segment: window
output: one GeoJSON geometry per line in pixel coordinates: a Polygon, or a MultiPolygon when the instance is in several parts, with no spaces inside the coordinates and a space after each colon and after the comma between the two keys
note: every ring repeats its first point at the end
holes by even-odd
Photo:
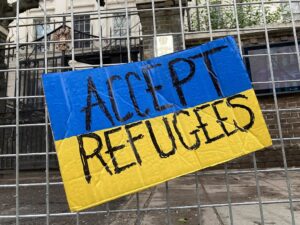
{"type": "MultiPolygon", "coordinates": [[[[275,83],[277,93],[283,93],[296,91],[300,91],[300,82],[295,80],[300,80],[300,74],[298,64],[296,49],[294,43],[285,43],[283,44],[275,44],[270,46],[272,66],[273,70],[274,80],[278,82],[275,83]]],[[[268,56],[266,46],[261,46],[257,47],[246,48],[245,51],[246,55],[250,55],[246,59],[246,63],[248,71],[253,82],[260,82],[271,81],[271,76],[268,56]]],[[[272,93],[272,83],[257,83],[253,85],[253,86],[257,94],[263,94],[272,93]]]]}
{"type": "MultiPolygon", "coordinates": [[[[74,39],[86,39],[90,38],[90,16],[88,15],[84,15],[82,16],[74,16],[74,39]]],[[[75,41],[74,43],[74,47],[77,48],[86,48],[90,47],[90,41],[75,41]]]]}
{"type": "MultiPolygon", "coordinates": [[[[34,20],[35,28],[35,38],[36,40],[42,38],[42,40],[45,38],[43,38],[45,35],[45,27],[44,20],[42,19],[38,20],[34,20]]],[[[47,18],[47,27],[46,31],[48,35],[54,29],[52,29],[50,24],[50,20],[51,19],[47,18]]],[[[42,52],[44,51],[44,44],[37,44],[36,47],[37,51],[42,52]]],[[[50,47],[50,43],[47,43],[47,49],[51,48],[50,47]]],[[[48,38],[47,36],[47,40],[50,41],[50,35],[48,38]]]]}
{"type": "MultiPolygon", "coordinates": [[[[38,39],[44,36],[45,34],[45,26],[43,18],[42,20],[34,20],[35,28],[35,39],[38,39]]],[[[48,17],[47,22],[47,33],[50,33],[52,31],[51,27],[49,23],[50,23],[50,19],[48,17]]]]}
{"type": "MultiPolygon", "coordinates": [[[[118,14],[114,17],[113,18],[113,35],[116,36],[126,36],[127,34],[127,22],[126,15],[122,14],[118,14]]],[[[130,20],[128,17],[128,21],[130,24],[130,20]]]]}

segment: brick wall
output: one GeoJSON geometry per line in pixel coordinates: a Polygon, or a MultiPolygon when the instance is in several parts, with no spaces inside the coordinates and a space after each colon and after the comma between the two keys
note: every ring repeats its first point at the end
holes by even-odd
{"type": "MultiPolygon", "coordinates": [[[[298,110],[288,111],[280,111],[280,120],[284,142],[283,142],[286,155],[287,163],[289,167],[300,166],[300,93],[283,94],[277,95],[279,109],[293,109],[298,108],[298,110]],[[291,138],[294,140],[286,140],[291,138]]],[[[282,146],[280,140],[276,112],[272,111],[263,113],[272,138],[275,139],[279,139],[273,141],[273,146],[256,153],[257,166],[260,168],[273,167],[283,167],[283,161],[282,146]]],[[[173,12],[174,16],[163,11],[160,12],[156,18],[157,24],[162,23],[158,27],[158,32],[180,32],[180,23],[178,12],[173,12]]],[[[262,45],[266,45],[266,40],[264,30],[262,29],[259,31],[241,33],[242,48],[262,45]]],[[[294,42],[294,36],[291,28],[282,28],[278,29],[273,29],[268,32],[270,44],[287,43],[294,42]]],[[[232,161],[228,164],[229,168],[253,168],[253,155],[248,155],[232,161]]],[[[143,27],[143,34],[153,34],[152,13],[151,11],[149,14],[141,15],[140,16],[143,27]]],[[[265,96],[259,96],[258,98],[260,105],[263,110],[275,110],[274,99],[273,95],[272,94],[265,96]]],[[[144,39],[145,58],[153,57],[153,39],[144,39]]],[[[187,39],[186,42],[187,47],[191,47],[209,41],[209,34],[205,37],[199,35],[200,37],[192,40],[187,39]]],[[[181,37],[179,34],[178,39],[174,38],[175,51],[181,49],[181,37]]],[[[221,165],[214,168],[223,168],[223,165],[221,165]]],[[[300,32],[296,35],[300,36],[300,32]]]]}
{"type": "MultiPolygon", "coordinates": [[[[294,92],[295,93],[283,94],[277,94],[278,105],[280,112],[280,120],[282,131],[283,141],[288,167],[300,167],[300,93],[294,92]],[[283,112],[282,109],[289,109],[283,112]]],[[[282,146],[280,141],[279,128],[275,111],[265,111],[263,114],[272,138],[276,140],[273,141],[273,146],[256,153],[257,165],[259,168],[274,167],[283,167],[283,161],[282,146]]],[[[287,29],[273,30],[269,32],[269,40],[270,44],[289,43],[294,43],[294,38],[293,33],[291,28],[287,29]]],[[[264,32],[257,32],[254,34],[246,34],[241,36],[242,44],[242,48],[260,45],[266,45],[264,32]]],[[[235,168],[249,168],[253,167],[253,156],[250,155],[245,157],[231,161],[228,167],[235,168]]],[[[272,94],[265,96],[257,96],[262,110],[275,110],[274,98],[272,94]]],[[[296,78],[300,80],[300,77],[296,78]]]]}
{"type": "MultiPolygon", "coordinates": [[[[300,98],[300,93],[293,93],[291,94],[284,94],[278,95],[278,105],[279,109],[291,109],[298,108],[298,110],[288,111],[280,111],[280,120],[284,142],[283,142],[286,155],[287,163],[289,167],[300,167],[300,98]],[[292,138],[293,140],[289,139],[292,138]]],[[[283,167],[283,159],[282,148],[280,140],[276,112],[271,112],[263,112],[264,117],[272,138],[276,140],[273,141],[273,146],[265,149],[261,151],[256,152],[257,165],[259,168],[274,167],[283,167]]],[[[253,155],[248,155],[232,161],[228,164],[230,168],[249,168],[253,167],[253,155]]],[[[264,96],[258,97],[259,102],[262,110],[270,110],[275,109],[274,100],[273,96],[271,95],[269,96],[264,96]]]]}

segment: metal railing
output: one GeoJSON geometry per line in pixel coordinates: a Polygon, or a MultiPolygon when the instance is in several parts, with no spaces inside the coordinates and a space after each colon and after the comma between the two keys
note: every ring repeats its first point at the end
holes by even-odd
{"type": "MultiPolygon", "coordinates": [[[[0,76],[4,77],[6,90],[0,93],[0,224],[163,224],[267,224],[300,224],[299,212],[300,204],[299,178],[300,174],[299,155],[300,141],[300,96],[297,90],[286,94],[280,93],[278,87],[279,83],[300,82],[299,74],[294,80],[278,80],[275,75],[272,57],[278,55],[292,55],[297,58],[299,72],[300,68],[297,13],[292,8],[300,1],[211,1],[205,0],[201,1],[195,0],[188,4],[184,0],[174,1],[174,5],[162,8],[153,0],[148,1],[150,7],[146,9],[138,9],[128,6],[128,0],[120,1],[119,7],[114,12],[124,13],[127,21],[125,36],[119,37],[103,37],[103,29],[98,29],[98,35],[81,33],[80,39],[74,39],[74,15],[92,15],[100,27],[107,14],[113,10],[100,7],[90,12],[75,12],[74,7],[76,0],[70,0],[69,11],[62,15],[56,15],[44,10],[43,19],[46,34],[48,18],[63,16],[70,17],[71,40],[56,41],[46,38],[31,42],[27,40],[20,41],[20,18],[25,21],[27,17],[20,17],[17,9],[14,28],[16,32],[14,42],[2,43],[0,47],[10,49],[5,51],[5,67],[0,68],[0,76]],[[270,85],[268,94],[259,97],[263,112],[271,132],[274,146],[264,153],[258,152],[237,160],[176,179],[146,190],[79,213],[69,212],[56,160],[47,109],[44,105],[44,98],[39,78],[41,74],[67,70],[74,70],[76,66],[65,63],[67,59],[80,61],[79,52],[75,47],[75,42],[92,42],[89,48],[81,49],[94,61],[93,66],[105,66],[142,59],[144,47],[143,42],[145,38],[153,38],[154,57],[156,54],[156,37],[163,35],[180,35],[182,49],[225,35],[229,32],[235,36],[242,56],[244,60],[254,57],[266,57],[270,73],[269,79],[264,81],[253,81],[253,85],[263,83],[270,85]],[[137,15],[145,12],[151,12],[152,34],[131,34],[129,24],[129,15],[137,15]],[[175,32],[171,29],[159,34],[156,27],[160,26],[159,11],[168,10],[177,10],[180,23],[180,32],[175,32]],[[37,54],[32,54],[29,61],[27,55],[23,61],[24,50],[19,48],[23,46],[47,46],[68,42],[71,50],[62,59],[62,54],[53,56],[53,49],[44,48],[37,54]],[[272,46],[273,42],[294,44],[295,52],[273,53],[272,46]],[[266,52],[262,54],[247,54],[243,49],[247,46],[265,46],[266,52]],[[241,7],[258,7],[256,21],[251,20],[251,15],[241,13],[241,7]],[[106,58],[112,57],[112,51],[119,49],[122,55],[117,61],[111,62],[106,58]],[[275,20],[269,19],[271,15],[270,7],[273,3],[273,12],[277,13],[275,20]],[[284,8],[279,16],[275,9],[278,4],[284,8]],[[231,12],[225,15],[227,21],[219,21],[225,17],[218,14],[227,13],[228,6],[231,12]],[[287,30],[288,34],[281,34],[287,30]],[[227,7],[225,11],[220,10],[227,7]]],[[[43,9],[47,9],[48,1],[44,0],[40,4],[43,9]]],[[[18,9],[21,0],[16,0],[18,9]]]]}

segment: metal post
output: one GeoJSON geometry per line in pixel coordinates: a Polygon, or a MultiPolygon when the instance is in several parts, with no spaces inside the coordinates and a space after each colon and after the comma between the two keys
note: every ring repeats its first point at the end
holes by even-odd
{"type": "Polygon", "coordinates": [[[16,132],[16,141],[15,145],[16,149],[15,161],[16,191],[16,196],[15,194],[16,202],[16,225],[19,225],[19,216],[20,214],[19,209],[20,211],[19,200],[20,196],[19,195],[19,181],[20,177],[19,172],[19,141],[20,137],[19,136],[20,132],[19,125],[19,74],[19,67],[20,69],[19,61],[20,57],[19,56],[20,52],[20,48],[19,44],[20,40],[19,31],[19,26],[20,20],[19,18],[20,0],[17,0],[16,3],[16,44],[16,76],[15,80],[16,86],[15,91],[16,97],[15,95],[15,100],[16,108],[15,106],[16,120],[16,128],[15,126],[16,132]]]}

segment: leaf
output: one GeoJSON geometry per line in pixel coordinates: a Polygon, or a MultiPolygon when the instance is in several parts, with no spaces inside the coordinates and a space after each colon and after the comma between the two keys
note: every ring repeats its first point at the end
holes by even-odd
{"type": "Polygon", "coordinates": [[[180,218],[179,217],[178,222],[184,223],[187,223],[188,221],[188,219],[184,217],[185,218],[180,218]]]}

